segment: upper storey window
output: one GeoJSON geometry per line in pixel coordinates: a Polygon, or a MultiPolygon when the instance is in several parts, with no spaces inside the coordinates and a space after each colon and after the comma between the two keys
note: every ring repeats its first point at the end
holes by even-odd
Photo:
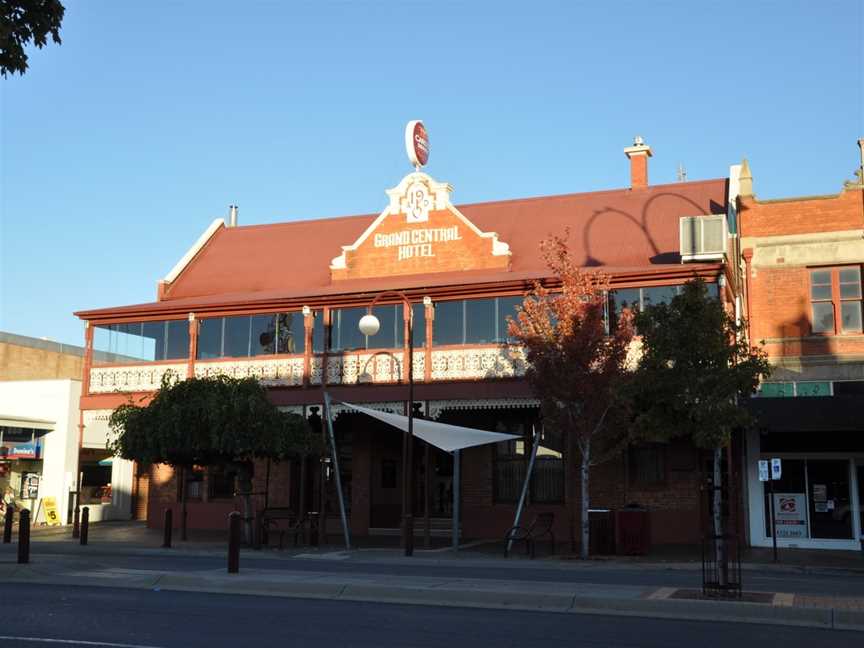
{"type": "MultiPolygon", "coordinates": [[[[330,349],[336,351],[364,349],[396,349],[404,347],[404,317],[402,304],[376,306],[372,312],[379,319],[380,329],[376,335],[367,337],[359,331],[359,321],[368,312],[366,307],[335,309],[331,310],[331,326],[330,349]]],[[[413,342],[415,349],[425,345],[425,305],[416,303],[412,305],[413,315],[413,342]]]]}
{"type": "Polygon", "coordinates": [[[304,318],[301,312],[290,312],[259,315],[211,318],[201,319],[198,337],[198,359],[213,359],[227,357],[248,357],[278,354],[299,354],[304,352],[305,339],[304,318]]]}
{"type": "Polygon", "coordinates": [[[506,316],[516,317],[516,307],[522,304],[523,296],[481,299],[440,301],[436,303],[433,330],[433,345],[489,344],[509,342],[506,316]]]}
{"type": "Polygon", "coordinates": [[[98,364],[107,363],[130,363],[144,361],[157,361],[189,358],[189,325],[186,319],[179,320],[136,322],[95,325],[93,338],[94,362],[98,364]]]}
{"type": "Polygon", "coordinates": [[[813,269],[810,273],[810,292],[812,315],[812,332],[825,334],[862,333],[862,287],[860,266],[846,267],[813,269]]]}

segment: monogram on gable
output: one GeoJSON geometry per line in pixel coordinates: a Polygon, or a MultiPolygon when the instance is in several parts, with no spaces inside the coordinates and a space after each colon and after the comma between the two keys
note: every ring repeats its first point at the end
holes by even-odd
{"type": "Polygon", "coordinates": [[[428,221],[429,213],[433,204],[433,199],[426,183],[419,181],[414,181],[408,188],[402,204],[404,213],[406,214],[408,223],[415,223],[428,221]]]}

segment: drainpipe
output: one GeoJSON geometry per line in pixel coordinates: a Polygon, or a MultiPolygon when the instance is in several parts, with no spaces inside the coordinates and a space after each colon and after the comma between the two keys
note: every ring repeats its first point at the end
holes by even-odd
{"type": "Polygon", "coordinates": [[[745,263],[745,291],[746,293],[747,327],[748,342],[752,344],[752,327],[751,323],[752,319],[751,304],[751,266],[753,255],[753,248],[748,248],[743,251],[743,256],[745,263]]]}

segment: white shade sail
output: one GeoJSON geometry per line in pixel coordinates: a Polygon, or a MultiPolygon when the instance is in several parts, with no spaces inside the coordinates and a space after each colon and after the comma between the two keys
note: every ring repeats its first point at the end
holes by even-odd
{"type": "MultiPolygon", "coordinates": [[[[520,436],[481,430],[427,420],[414,417],[413,423],[413,434],[430,444],[443,450],[449,452],[466,448],[505,441],[519,439],[520,436]]],[[[407,432],[408,426],[408,417],[367,408],[348,403],[343,403],[352,409],[370,416],[407,432]]]]}

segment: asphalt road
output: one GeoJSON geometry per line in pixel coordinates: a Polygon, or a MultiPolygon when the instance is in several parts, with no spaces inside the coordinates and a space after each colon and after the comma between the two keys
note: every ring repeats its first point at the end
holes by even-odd
{"type": "Polygon", "coordinates": [[[411,648],[416,647],[453,648],[563,646],[570,648],[628,648],[713,647],[760,648],[771,645],[787,648],[848,648],[861,645],[862,633],[775,626],[525,612],[341,602],[176,592],[32,585],[7,585],[0,587],[0,647],[33,648],[40,646],[99,646],[165,648],[262,646],[303,647],[411,648]]]}
{"type": "MultiPolygon", "coordinates": [[[[576,563],[571,567],[545,566],[539,561],[535,567],[523,560],[505,568],[494,565],[485,566],[474,561],[446,561],[433,565],[404,561],[400,563],[365,561],[353,558],[348,560],[273,558],[253,558],[244,553],[240,568],[255,569],[324,572],[335,574],[365,574],[518,580],[549,582],[584,583],[603,585],[631,585],[688,588],[701,588],[701,571],[609,566],[601,564],[587,566],[576,563]]],[[[747,570],[743,575],[745,590],[752,591],[785,592],[860,597],[864,597],[864,573],[809,573],[747,570]]],[[[41,553],[62,555],[71,559],[91,559],[106,567],[172,571],[207,571],[226,568],[226,559],[217,556],[161,555],[145,555],[125,556],[100,553],[98,546],[83,547],[71,546],[68,551],[58,551],[59,547],[33,544],[31,563],[38,564],[41,553]]],[[[0,545],[0,561],[14,560],[10,545],[0,545]]]]}

